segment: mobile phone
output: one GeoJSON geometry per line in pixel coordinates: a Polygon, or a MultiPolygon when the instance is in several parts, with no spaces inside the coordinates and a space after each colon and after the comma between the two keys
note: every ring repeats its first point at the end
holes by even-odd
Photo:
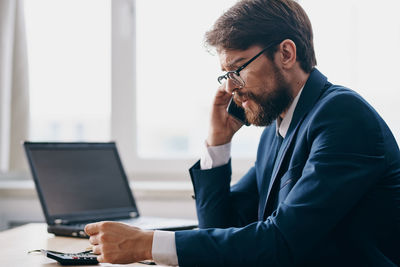
{"type": "Polygon", "coordinates": [[[231,97],[230,101],[227,108],[227,112],[237,120],[244,124],[244,125],[249,126],[250,124],[247,120],[245,114],[245,110],[241,107],[237,105],[233,99],[233,97],[231,97]]]}

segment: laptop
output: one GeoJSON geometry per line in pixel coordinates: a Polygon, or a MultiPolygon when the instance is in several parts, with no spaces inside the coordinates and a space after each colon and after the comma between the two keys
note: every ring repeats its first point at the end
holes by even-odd
{"type": "Polygon", "coordinates": [[[87,223],[105,220],[120,221],[143,229],[162,230],[185,230],[197,227],[198,222],[194,220],[147,217],[140,216],[140,214],[114,142],[102,143],[24,142],[24,147],[40,201],[48,227],[48,232],[56,235],[78,237],[87,237],[84,231],[84,227],[87,223]]]}

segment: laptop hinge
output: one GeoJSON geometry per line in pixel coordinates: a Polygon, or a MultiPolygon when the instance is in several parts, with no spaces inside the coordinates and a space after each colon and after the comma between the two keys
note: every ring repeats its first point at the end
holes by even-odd
{"type": "Polygon", "coordinates": [[[129,215],[131,218],[136,218],[138,215],[138,213],[136,212],[130,212],[129,215]]]}
{"type": "Polygon", "coordinates": [[[55,219],[54,222],[56,225],[66,224],[68,221],[66,220],[59,219],[55,219]]]}

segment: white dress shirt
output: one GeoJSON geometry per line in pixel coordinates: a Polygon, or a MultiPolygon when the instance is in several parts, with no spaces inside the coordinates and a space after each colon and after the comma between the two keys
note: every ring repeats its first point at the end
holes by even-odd
{"type": "MultiPolygon", "coordinates": [[[[155,231],[153,239],[152,254],[154,261],[158,264],[176,266],[178,265],[178,260],[175,241],[175,233],[167,231],[155,231]]],[[[203,155],[200,159],[200,169],[205,170],[221,166],[227,164],[230,158],[231,148],[231,143],[218,146],[209,146],[206,144],[203,155]]],[[[282,120],[279,116],[276,122],[277,135],[278,134],[285,138],[293,116],[294,111],[296,107],[300,96],[303,90],[304,86],[303,86],[293,101],[286,113],[285,117],[282,120]]]]}

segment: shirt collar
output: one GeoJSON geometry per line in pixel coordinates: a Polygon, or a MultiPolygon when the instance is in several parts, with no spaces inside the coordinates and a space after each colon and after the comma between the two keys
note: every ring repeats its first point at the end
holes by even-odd
{"type": "Polygon", "coordinates": [[[282,119],[279,117],[277,118],[276,123],[276,133],[278,136],[278,134],[284,138],[285,138],[290,125],[291,121],[292,120],[294,111],[296,107],[301,94],[304,88],[304,86],[303,86],[298,93],[296,97],[295,97],[286,113],[285,117],[282,119]]]}

